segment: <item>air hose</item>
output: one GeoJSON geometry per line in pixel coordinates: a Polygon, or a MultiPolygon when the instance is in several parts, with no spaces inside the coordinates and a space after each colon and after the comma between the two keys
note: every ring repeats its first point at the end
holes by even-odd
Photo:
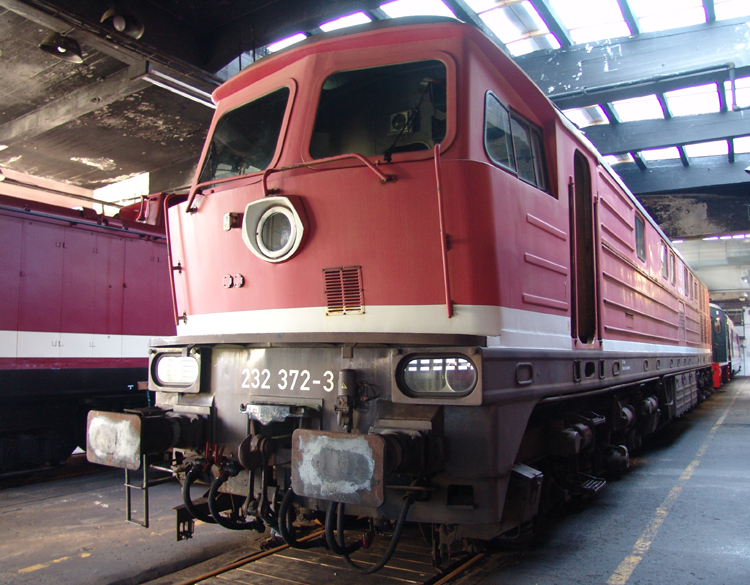
{"type": "Polygon", "coordinates": [[[283,541],[292,548],[303,549],[309,549],[315,547],[321,547],[328,548],[326,540],[324,536],[306,541],[297,541],[294,532],[294,528],[289,515],[294,497],[294,492],[290,486],[282,501],[278,514],[278,531],[283,541]]]}
{"type": "Polygon", "coordinates": [[[216,477],[216,479],[212,482],[208,497],[208,506],[214,521],[225,528],[233,530],[248,530],[255,529],[261,532],[265,529],[263,522],[257,519],[249,522],[245,521],[239,522],[221,515],[217,500],[219,489],[228,479],[228,476],[224,471],[216,477]]]}
{"type": "Polygon", "coordinates": [[[331,550],[340,555],[348,566],[362,574],[372,574],[383,568],[388,562],[395,551],[401,536],[409,509],[415,500],[410,496],[405,496],[404,504],[388,548],[379,562],[369,568],[358,566],[348,556],[366,544],[363,539],[347,546],[344,543],[344,518],[345,504],[332,502],[328,509],[326,516],[325,529],[326,540],[331,550]],[[333,525],[334,507],[337,507],[337,521],[336,536],[334,536],[333,525]]]}
{"type": "Polygon", "coordinates": [[[210,516],[200,511],[194,504],[191,497],[190,490],[191,486],[201,473],[201,465],[194,465],[187,474],[182,487],[182,496],[185,507],[190,514],[196,519],[206,523],[215,523],[215,520],[210,516]]]}

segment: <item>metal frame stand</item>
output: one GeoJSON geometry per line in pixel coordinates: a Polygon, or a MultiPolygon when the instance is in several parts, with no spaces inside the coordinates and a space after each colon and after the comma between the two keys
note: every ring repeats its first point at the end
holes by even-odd
{"type": "Polygon", "coordinates": [[[170,472],[170,475],[150,481],[149,474],[149,468],[152,464],[149,461],[149,455],[142,455],[142,463],[141,468],[143,471],[142,480],[140,485],[131,483],[131,470],[125,468],[125,482],[126,514],[126,521],[132,523],[137,524],[145,528],[149,528],[149,505],[148,492],[149,488],[172,481],[173,477],[171,470],[161,467],[153,467],[157,470],[170,472]],[[133,518],[132,510],[131,489],[137,489],[143,492],[143,521],[133,518]]]}

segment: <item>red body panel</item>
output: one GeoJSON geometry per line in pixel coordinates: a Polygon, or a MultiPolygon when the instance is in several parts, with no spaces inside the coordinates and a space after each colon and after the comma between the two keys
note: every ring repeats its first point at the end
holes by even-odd
{"type": "Polygon", "coordinates": [[[111,348],[106,348],[108,358],[97,351],[97,343],[106,345],[106,340],[127,336],[172,335],[175,331],[171,303],[166,248],[162,229],[111,219],[85,217],[82,213],[47,205],[0,197],[0,242],[3,252],[0,262],[0,330],[3,334],[3,352],[0,356],[0,369],[23,369],[145,366],[147,357],[114,356],[111,348]],[[19,336],[30,335],[31,345],[24,345],[19,336]],[[15,343],[15,350],[7,344],[15,343]]]}

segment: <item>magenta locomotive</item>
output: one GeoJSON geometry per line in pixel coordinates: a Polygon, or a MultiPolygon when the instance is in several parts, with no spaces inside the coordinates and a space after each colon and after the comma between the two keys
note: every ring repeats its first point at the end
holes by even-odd
{"type": "Polygon", "coordinates": [[[145,406],[147,393],[136,386],[147,375],[149,335],[174,333],[164,228],[135,221],[135,214],[130,214],[131,219],[102,217],[91,210],[79,211],[0,195],[0,359],[0,396],[4,404],[0,421],[0,473],[27,470],[65,461],[77,446],[85,447],[87,410],[145,406]]]}
{"type": "Polygon", "coordinates": [[[508,57],[475,28],[452,20],[385,21],[315,37],[257,62],[214,91],[217,109],[190,193],[166,200],[169,251],[178,336],[152,339],[149,388],[156,392],[156,409],[123,417],[93,412],[89,420],[89,458],[135,470],[150,453],[167,453],[183,484],[184,506],[192,516],[232,528],[274,527],[292,546],[299,546],[290,521],[297,512],[326,515],[326,545],[346,556],[359,545],[345,545],[340,528],[346,513],[371,518],[373,526],[414,521],[433,525],[438,552],[447,550],[451,541],[523,534],[534,516],[556,502],[601,490],[607,473],[622,473],[641,439],[697,404],[711,366],[708,293],[644,209],[598,154],[508,57]],[[200,481],[209,485],[207,501],[192,497],[190,487],[200,481]]]}

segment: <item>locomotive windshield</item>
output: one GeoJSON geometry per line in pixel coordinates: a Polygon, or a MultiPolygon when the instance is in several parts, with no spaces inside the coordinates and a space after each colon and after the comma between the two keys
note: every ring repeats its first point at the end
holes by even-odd
{"type": "Polygon", "coordinates": [[[200,183],[265,170],[271,163],[275,153],[290,93],[289,88],[284,87],[224,114],[216,125],[199,180],[200,183]]]}
{"type": "Polygon", "coordinates": [[[439,61],[431,60],[340,72],[328,77],[323,84],[309,153],[316,159],[350,153],[356,153],[366,156],[384,156],[388,161],[393,153],[429,150],[444,139],[446,132],[446,66],[439,61]]]}

